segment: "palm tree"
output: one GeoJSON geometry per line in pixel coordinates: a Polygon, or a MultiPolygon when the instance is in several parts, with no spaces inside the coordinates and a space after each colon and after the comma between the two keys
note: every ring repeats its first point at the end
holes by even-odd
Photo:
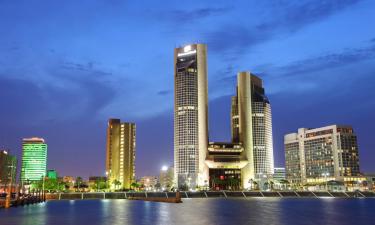
{"type": "Polygon", "coordinates": [[[134,190],[138,189],[140,185],[138,183],[134,182],[131,184],[131,188],[134,190]]]}
{"type": "Polygon", "coordinates": [[[112,182],[115,187],[115,190],[118,190],[118,186],[122,185],[121,184],[121,182],[115,179],[113,182],[112,182]]]}
{"type": "Polygon", "coordinates": [[[270,190],[272,191],[274,188],[274,182],[273,181],[269,181],[270,190]]]}
{"type": "Polygon", "coordinates": [[[76,191],[78,189],[79,192],[80,190],[80,189],[82,182],[83,179],[81,177],[77,177],[76,180],[76,189],[77,187],[76,191]]]}

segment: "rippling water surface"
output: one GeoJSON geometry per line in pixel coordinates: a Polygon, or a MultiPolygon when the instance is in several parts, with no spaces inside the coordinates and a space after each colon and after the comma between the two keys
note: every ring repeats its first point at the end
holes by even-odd
{"type": "Polygon", "coordinates": [[[0,210],[0,225],[67,225],[71,224],[80,225],[99,225],[158,224],[162,225],[175,224],[209,225],[228,224],[265,224],[269,225],[278,224],[298,225],[311,224],[343,225],[350,224],[360,225],[375,224],[375,199],[335,199],[331,198],[313,199],[304,199],[255,198],[251,199],[184,199],[184,203],[177,204],[123,200],[77,200],[55,201],[22,207],[0,210]]]}

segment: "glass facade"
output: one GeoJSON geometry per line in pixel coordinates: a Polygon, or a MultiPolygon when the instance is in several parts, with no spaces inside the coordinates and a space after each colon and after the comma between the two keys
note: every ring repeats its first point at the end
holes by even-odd
{"type": "Polygon", "coordinates": [[[333,180],[340,181],[357,180],[361,177],[359,166],[359,154],[357,142],[357,138],[351,127],[347,126],[332,125],[325,127],[313,129],[308,129],[302,128],[296,133],[286,135],[284,139],[286,166],[287,179],[292,183],[311,184],[317,184],[333,180]]]}
{"type": "Polygon", "coordinates": [[[265,93],[261,79],[254,75],[248,72],[243,72],[238,76],[245,76],[243,80],[238,79],[237,96],[232,96],[231,122],[232,130],[232,141],[239,141],[243,143],[246,151],[252,151],[246,157],[249,162],[250,170],[254,171],[247,179],[254,179],[266,176],[271,177],[274,172],[273,151],[272,120],[271,105],[265,93]],[[249,88],[251,99],[248,99],[245,95],[240,102],[239,92],[246,93],[245,88],[249,88]],[[250,133],[251,139],[247,138],[245,131],[250,133]],[[240,114],[240,108],[244,109],[241,116],[240,114]],[[248,103],[251,108],[245,108],[248,103]],[[243,84],[243,82],[249,82],[249,84],[243,84]],[[250,126],[251,129],[246,128],[250,126]],[[240,134],[242,131],[242,137],[240,134]]]}
{"type": "Polygon", "coordinates": [[[199,181],[199,176],[204,177],[202,169],[202,163],[204,166],[205,155],[208,139],[207,132],[207,90],[206,59],[205,53],[206,49],[205,45],[194,44],[175,49],[175,99],[174,122],[174,136],[175,172],[178,186],[187,185],[191,188],[195,188],[199,181]]]}
{"type": "Polygon", "coordinates": [[[301,181],[301,169],[300,164],[299,149],[299,145],[298,141],[290,143],[285,143],[284,148],[285,146],[285,156],[286,176],[287,180],[292,183],[300,183],[301,181]]]}
{"type": "Polygon", "coordinates": [[[44,140],[45,139],[39,138],[24,138],[22,148],[23,149],[22,153],[21,182],[37,181],[41,179],[46,176],[47,158],[47,145],[44,140]]]}

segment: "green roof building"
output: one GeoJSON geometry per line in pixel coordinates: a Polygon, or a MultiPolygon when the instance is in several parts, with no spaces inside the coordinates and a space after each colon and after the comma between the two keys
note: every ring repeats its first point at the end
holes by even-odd
{"type": "Polygon", "coordinates": [[[23,138],[22,150],[23,148],[22,156],[21,179],[22,182],[25,182],[41,180],[46,175],[47,157],[47,145],[43,138],[32,137],[34,138],[23,138]]]}
{"type": "Polygon", "coordinates": [[[47,177],[50,179],[57,179],[58,178],[58,174],[57,174],[56,170],[48,170],[47,173],[47,177]]]}

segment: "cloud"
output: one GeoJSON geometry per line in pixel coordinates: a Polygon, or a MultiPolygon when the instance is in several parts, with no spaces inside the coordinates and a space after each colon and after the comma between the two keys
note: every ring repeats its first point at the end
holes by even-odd
{"type": "Polygon", "coordinates": [[[226,7],[228,8],[224,8],[204,7],[206,8],[201,8],[190,10],[171,10],[166,12],[162,12],[160,16],[160,18],[165,20],[166,21],[179,24],[181,24],[179,25],[191,23],[192,21],[196,21],[204,19],[211,16],[216,16],[221,15],[228,12],[232,10],[232,8],[226,7]]]}
{"type": "Polygon", "coordinates": [[[156,93],[161,96],[169,95],[169,94],[173,92],[170,90],[162,90],[156,93]]]}
{"type": "Polygon", "coordinates": [[[272,76],[277,76],[285,78],[295,76],[302,76],[306,74],[318,72],[323,70],[336,68],[353,64],[368,60],[375,59],[375,45],[363,48],[351,49],[347,49],[341,52],[327,54],[298,61],[289,64],[281,67],[275,68],[272,70],[275,71],[273,75],[266,72],[265,74],[268,74],[272,76]]]}
{"type": "Polygon", "coordinates": [[[249,17],[243,17],[247,19],[242,21],[237,19],[229,22],[215,29],[204,33],[203,37],[210,47],[211,50],[224,54],[224,56],[230,55],[238,57],[245,52],[248,52],[248,48],[252,47],[259,44],[281,35],[295,32],[313,23],[320,21],[357,3],[361,0],[343,0],[317,1],[311,0],[309,1],[282,1],[278,4],[273,3],[266,3],[263,6],[269,14],[264,19],[260,17],[261,22],[255,22],[258,19],[248,20],[249,17]],[[248,21],[255,21],[253,24],[248,21]]]}

